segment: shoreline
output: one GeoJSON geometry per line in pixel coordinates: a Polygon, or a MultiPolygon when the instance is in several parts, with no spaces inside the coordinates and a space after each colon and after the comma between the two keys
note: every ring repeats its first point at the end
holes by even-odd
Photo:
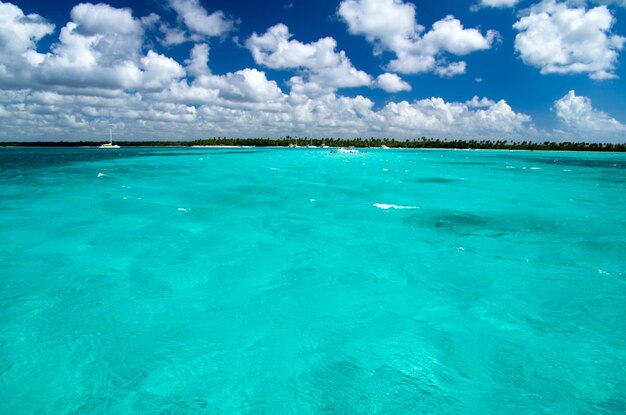
{"type": "MultiPolygon", "coordinates": [[[[467,148],[445,147],[392,147],[384,149],[379,147],[363,147],[355,146],[355,148],[365,151],[371,150],[376,151],[381,151],[400,150],[405,151],[409,150],[426,151],[463,151],[472,152],[479,151],[502,152],[540,152],[545,153],[549,152],[554,153],[607,153],[624,154],[625,150],[603,149],[583,149],[579,150],[563,149],[545,149],[541,148],[527,149],[515,148],[511,149],[501,148],[467,148]]],[[[174,148],[197,149],[264,149],[287,149],[292,151],[303,150],[331,150],[344,146],[329,146],[325,148],[316,147],[316,148],[303,147],[291,148],[287,146],[266,146],[244,145],[188,145],[156,144],[136,145],[138,144],[125,145],[121,142],[120,147],[114,150],[120,150],[132,148],[166,148],[170,149],[174,148]]],[[[24,144],[18,144],[12,143],[6,146],[0,141],[0,148],[63,148],[86,149],[99,149],[99,142],[89,145],[79,144],[73,145],[66,142],[60,143],[45,143],[29,144],[29,142],[24,142],[24,144]]]]}

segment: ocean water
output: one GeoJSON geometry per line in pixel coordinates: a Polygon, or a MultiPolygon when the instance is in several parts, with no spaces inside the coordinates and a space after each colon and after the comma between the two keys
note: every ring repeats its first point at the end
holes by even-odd
{"type": "Polygon", "coordinates": [[[251,149],[169,148],[102,150],[98,149],[2,148],[0,152],[0,414],[405,414],[624,414],[626,405],[626,154],[472,151],[372,150],[358,154],[334,154],[322,149],[251,149]]]}

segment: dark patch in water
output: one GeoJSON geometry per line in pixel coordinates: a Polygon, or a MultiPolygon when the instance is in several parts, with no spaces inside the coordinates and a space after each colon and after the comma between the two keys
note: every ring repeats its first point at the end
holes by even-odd
{"type": "Polygon", "coordinates": [[[30,169],[47,168],[67,165],[80,162],[96,162],[121,158],[129,158],[137,156],[136,152],[124,152],[108,149],[107,150],[74,148],[70,149],[46,148],[12,148],[0,150],[0,171],[4,172],[15,169],[30,169]]]}
{"type": "Polygon", "coordinates": [[[454,212],[456,213],[447,214],[440,216],[436,225],[436,227],[461,226],[483,226],[488,223],[488,220],[477,215],[469,213],[464,213],[454,212]]]}
{"type": "Polygon", "coordinates": [[[622,159],[591,159],[571,158],[567,157],[559,158],[535,157],[519,157],[516,159],[530,163],[558,166],[567,166],[580,167],[599,168],[626,169],[626,160],[622,159]]]}
{"type": "Polygon", "coordinates": [[[601,182],[613,183],[618,184],[626,184],[626,176],[618,176],[605,174],[600,177],[597,179],[601,182]]]}
{"type": "Polygon", "coordinates": [[[626,413],[626,400],[619,397],[615,398],[610,398],[599,403],[598,407],[610,413],[626,413]]]}
{"type": "Polygon", "coordinates": [[[163,149],[165,148],[126,148],[118,149],[78,148],[49,148],[6,148],[0,150],[0,171],[4,174],[12,170],[25,170],[66,166],[76,163],[91,162],[99,162],[117,159],[130,159],[138,157],[162,157],[195,156],[210,157],[220,155],[243,154],[254,154],[268,150],[234,150],[222,151],[218,149],[205,149],[198,151],[163,149]]]}
{"type": "Polygon", "coordinates": [[[422,212],[413,214],[405,218],[405,223],[422,227],[431,227],[440,231],[462,236],[479,235],[495,238],[502,237],[513,234],[529,232],[543,232],[553,230],[555,225],[535,218],[522,216],[513,217],[508,215],[504,216],[500,214],[494,215],[481,215],[468,212],[458,211],[434,211],[429,213],[422,212]]]}
{"type": "Polygon", "coordinates": [[[454,183],[462,181],[462,180],[450,178],[438,177],[426,177],[424,178],[420,178],[412,180],[410,180],[418,183],[437,184],[447,184],[454,183]]]}
{"type": "Polygon", "coordinates": [[[317,413],[345,414],[362,413],[408,413],[415,412],[415,404],[419,402],[420,413],[436,413],[442,396],[446,396],[445,391],[441,389],[433,375],[427,371],[416,370],[409,374],[392,367],[384,365],[372,369],[364,367],[356,361],[341,360],[319,369],[310,375],[311,388],[316,394],[317,413]]]}
{"type": "Polygon", "coordinates": [[[457,161],[446,161],[441,164],[460,165],[467,165],[471,166],[476,165],[487,165],[492,163],[486,162],[469,162],[461,161],[463,162],[457,161]]]}

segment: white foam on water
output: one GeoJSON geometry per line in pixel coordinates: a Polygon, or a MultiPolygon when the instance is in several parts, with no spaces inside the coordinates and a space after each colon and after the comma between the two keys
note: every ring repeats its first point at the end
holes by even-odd
{"type": "Polygon", "coordinates": [[[312,203],[316,202],[316,199],[310,199],[308,200],[312,203]]]}
{"type": "Polygon", "coordinates": [[[405,206],[392,204],[388,204],[376,203],[372,206],[382,209],[386,210],[391,209],[419,209],[419,207],[417,206],[405,206]]]}
{"type": "Polygon", "coordinates": [[[388,171],[388,168],[384,168],[381,170],[385,171],[388,171]]]}
{"type": "Polygon", "coordinates": [[[530,170],[541,170],[541,168],[539,167],[531,167],[530,170]]]}
{"type": "Polygon", "coordinates": [[[279,169],[275,167],[271,167],[270,170],[274,171],[278,171],[279,169]]]}
{"type": "Polygon", "coordinates": [[[458,251],[465,251],[465,248],[461,246],[460,246],[456,248],[458,251]]]}
{"type": "Polygon", "coordinates": [[[181,212],[185,212],[189,210],[186,208],[179,207],[177,210],[181,212]]]}
{"type": "Polygon", "coordinates": [[[563,169],[564,172],[571,172],[571,169],[563,169]]]}
{"type": "Polygon", "coordinates": [[[98,173],[97,177],[105,177],[106,175],[106,174],[99,172],[101,173],[98,173]]]}
{"type": "Polygon", "coordinates": [[[509,169],[516,169],[514,168],[516,167],[512,166],[507,165],[506,168],[509,169]]]}

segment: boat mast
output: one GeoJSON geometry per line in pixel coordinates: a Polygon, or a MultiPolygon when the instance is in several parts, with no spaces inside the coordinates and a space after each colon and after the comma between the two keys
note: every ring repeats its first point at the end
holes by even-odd
{"type": "Polygon", "coordinates": [[[110,134],[110,144],[112,144],[112,130],[110,126],[110,132],[109,130],[110,134]]]}

